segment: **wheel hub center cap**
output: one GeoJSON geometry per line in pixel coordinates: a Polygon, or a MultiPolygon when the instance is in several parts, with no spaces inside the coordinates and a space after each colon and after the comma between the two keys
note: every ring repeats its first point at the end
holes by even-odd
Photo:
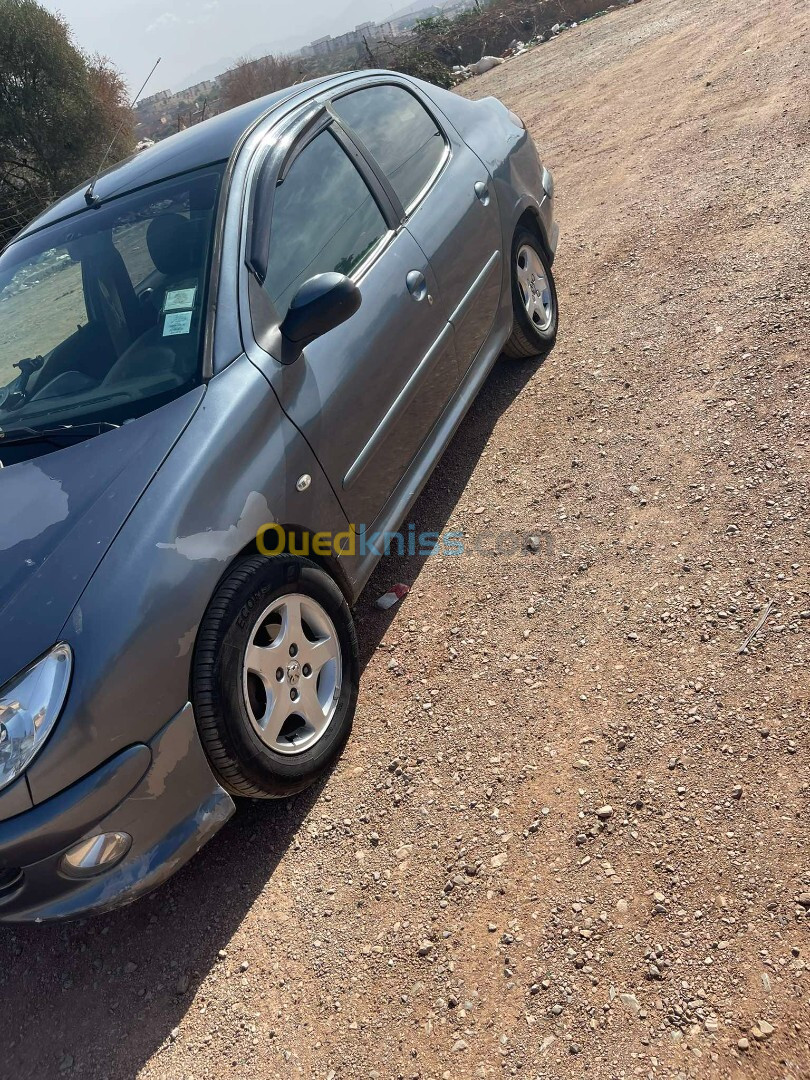
{"type": "Polygon", "coordinates": [[[300,680],[301,674],[301,665],[296,661],[292,661],[287,668],[287,677],[291,686],[297,686],[300,680]]]}

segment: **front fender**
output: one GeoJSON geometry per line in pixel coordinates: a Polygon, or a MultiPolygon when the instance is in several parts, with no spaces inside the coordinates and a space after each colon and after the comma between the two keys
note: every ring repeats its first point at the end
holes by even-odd
{"type": "Polygon", "coordinates": [[[315,531],[344,531],[349,525],[311,449],[284,413],[262,374],[243,356],[211,380],[202,405],[139,502],[85,590],[61,634],[74,650],[74,674],[66,708],[45,750],[29,771],[28,778],[35,804],[54,795],[128,745],[149,742],[188,701],[190,668],[198,628],[215,590],[236,557],[254,540],[260,526],[269,522],[302,522],[315,531]],[[295,482],[306,472],[313,478],[308,490],[298,493],[295,482]]]}

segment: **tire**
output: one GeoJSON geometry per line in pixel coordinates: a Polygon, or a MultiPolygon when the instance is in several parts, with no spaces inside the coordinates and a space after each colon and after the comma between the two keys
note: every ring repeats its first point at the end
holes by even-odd
{"type": "Polygon", "coordinates": [[[275,557],[253,556],[238,564],[219,586],[201,625],[192,665],[191,698],[201,739],[214,771],[230,794],[257,799],[276,799],[291,796],[311,786],[334,766],[349,736],[356,707],[359,678],[358,644],[352,616],[341,590],[324,570],[306,559],[281,555],[275,557]]]}
{"type": "Polygon", "coordinates": [[[546,356],[556,341],[558,325],[558,307],[555,283],[548,258],[537,235],[526,228],[520,227],[516,231],[512,247],[511,260],[514,321],[512,333],[503,350],[507,357],[521,359],[546,356]]]}

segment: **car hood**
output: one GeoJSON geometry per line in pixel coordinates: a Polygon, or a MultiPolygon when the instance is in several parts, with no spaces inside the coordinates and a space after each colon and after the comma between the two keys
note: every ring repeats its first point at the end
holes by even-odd
{"type": "Polygon", "coordinates": [[[57,642],[84,589],[126,519],[194,413],[206,391],[201,387],[157,410],[96,437],[46,455],[0,469],[0,687],[57,642]]]}

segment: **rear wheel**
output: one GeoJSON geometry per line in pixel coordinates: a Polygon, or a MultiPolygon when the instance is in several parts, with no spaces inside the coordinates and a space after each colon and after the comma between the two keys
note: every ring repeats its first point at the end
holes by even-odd
{"type": "Polygon", "coordinates": [[[201,737],[211,762],[225,787],[233,794],[256,798],[281,798],[306,789],[333,766],[349,735],[356,705],[359,676],[358,646],[352,617],[341,591],[325,571],[307,560],[283,555],[272,558],[255,556],[238,565],[220,587],[207,612],[198,639],[192,675],[192,697],[201,737]]]}
{"type": "Polygon", "coordinates": [[[503,349],[506,356],[513,358],[525,358],[543,356],[553,347],[557,334],[558,318],[557,295],[553,276],[549,262],[539,238],[528,229],[521,227],[516,231],[512,249],[512,293],[514,316],[513,333],[503,349]]]}

